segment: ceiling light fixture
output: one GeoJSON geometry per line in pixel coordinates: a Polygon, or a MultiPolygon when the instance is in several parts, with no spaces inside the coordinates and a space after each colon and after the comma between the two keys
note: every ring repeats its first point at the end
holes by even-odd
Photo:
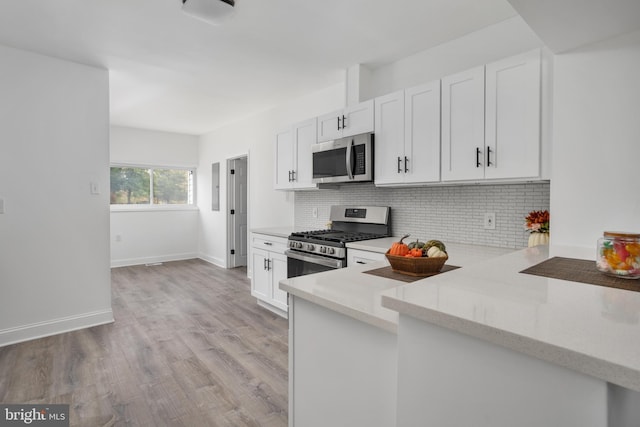
{"type": "Polygon", "coordinates": [[[182,11],[187,14],[195,18],[206,22],[213,25],[218,25],[233,15],[235,11],[235,0],[182,0],[182,11]]]}

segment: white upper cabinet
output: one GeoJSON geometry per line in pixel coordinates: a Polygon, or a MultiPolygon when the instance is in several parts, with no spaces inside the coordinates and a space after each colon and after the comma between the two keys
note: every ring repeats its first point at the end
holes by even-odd
{"type": "Polygon", "coordinates": [[[440,80],[431,83],[380,97],[375,99],[375,153],[376,159],[375,184],[379,186],[390,185],[409,185],[436,182],[440,181],[440,80]]]}
{"type": "Polygon", "coordinates": [[[405,129],[404,118],[404,90],[375,98],[375,133],[374,146],[375,160],[374,179],[375,185],[389,185],[403,182],[404,136],[405,129]]]}
{"type": "Polygon", "coordinates": [[[431,83],[405,90],[405,162],[404,166],[405,178],[405,183],[421,183],[436,182],[440,180],[440,135],[441,131],[440,120],[441,86],[439,80],[431,83]]]}
{"type": "Polygon", "coordinates": [[[488,162],[485,169],[485,179],[536,178],[540,176],[540,100],[541,68],[540,49],[486,65],[486,108],[485,141],[488,162]]]}
{"type": "Polygon", "coordinates": [[[447,77],[442,80],[442,181],[481,180],[485,179],[508,180],[540,177],[540,105],[541,69],[540,49],[532,51],[447,77]]]}
{"type": "Polygon", "coordinates": [[[297,124],[293,128],[294,157],[295,165],[292,184],[294,189],[314,189],[318,186],[312,182],[312,147],[317,141],[317,124],[316,117],[297,124]]]}
{"type": "Polygon", "coordinates": [[[317,185],[312,182],[312,146],[316,143],[317,127],[316,117],[296,124],[290,129],[285,130],[277,134],[276,138],[275,153],[275,177],[274,188],[281,190],[317,189],[317,185]]]}
{"type": "Polygon", "coordinates": [[[293,129],[287,129],[280,132],[276,135],[275,152],[275,158],[274,189],[291,189],[291,173],[294,167],[293,164],[293,157],[294,153],[293,146],[293,129]]]}
{"type": "Polygon", "coordinates": [[[373,99],[359,104],[318,117],[317,122],[317,142],[322,142],[374,131],[374,110],[373,99]]]}
{"type": "Polygon", "coordinates": [[[443,181],[458,180],[476,180],[484,178],[484,65],[442,79],[442,157],[441,172],[443,181]]]}

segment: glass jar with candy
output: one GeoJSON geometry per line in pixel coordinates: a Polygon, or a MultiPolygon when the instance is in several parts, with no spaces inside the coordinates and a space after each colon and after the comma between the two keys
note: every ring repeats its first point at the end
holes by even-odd
{"type": "Polygon", "coordinates": [[[636,279],[640,278],[640,233],[616,232],[604,232],[603,237],[598,240],[596,259],[596,265],[599,271],[621,278],[636,279]]]}

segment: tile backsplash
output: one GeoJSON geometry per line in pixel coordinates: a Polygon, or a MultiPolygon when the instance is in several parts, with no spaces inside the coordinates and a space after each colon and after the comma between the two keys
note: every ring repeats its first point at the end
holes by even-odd
{"type": "Polygon", "coordinates": [[[392,235],[397,236],[410,233],[414,238],[427,239],[439,239],[444,241],[511,248],[527,247],[528,234],[524,228],[524,219],[530,211],[549,209],[550,183],[534,183],[487,185],[459,185],[403,188],[379,188],[370,183],[343,185],[336,189],[295,193],[295,227],[303,229],[326,229],[331,205],[358,205],[391,206],[392,235]],[[487,230],[483,228],[484,213],[496,213],[495,230],[487,230]],[[317,218],[313,217],[314,209],[318,211],[317,218]]]}

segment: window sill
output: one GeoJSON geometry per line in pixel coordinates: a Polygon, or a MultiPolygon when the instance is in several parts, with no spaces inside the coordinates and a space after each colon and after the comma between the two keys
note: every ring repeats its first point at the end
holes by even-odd
{"type": "Polygon", "coordinates": [[[130,212],[146,212],[169,211],[197,211],[200,209],[195,205],[110,205],[110,209],[111,213],[130,212]]]}

